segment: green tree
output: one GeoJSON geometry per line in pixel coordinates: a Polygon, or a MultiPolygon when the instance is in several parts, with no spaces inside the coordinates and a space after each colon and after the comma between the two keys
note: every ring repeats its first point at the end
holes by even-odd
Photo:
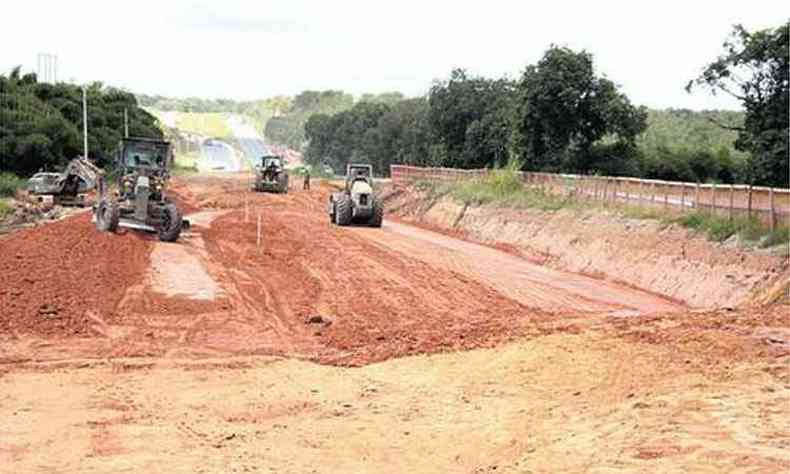
{"type": "MultiPolygon", "coordinates": [[[[8,171],[23,175],[29,175],[41,168],[53,170],[63,166],[71,159],[82,152],[82,91],[79,86],[62,83],[54,84],[38,83],[35,74],[22,75],[18,67],[6,76],[0,74],[0,172],[8,171]]],[[[163,136],[154,117],[138,107],[136,98],[128,92],[96,83],[87,86],[88,106],[88,128],[89,156],[105,168],[111,166],[113,154],[123,133],[124,110],[128,110],[130,134],[137,136],[158,137],[163,136]]]]}
{"type": "Polygon", "coordinates": [[[776,186],[787,186],[790,179],[788,158],[790,134],[789,101],[788,59],[790,39],[790,20],[777,28],[750,32],[740,25],[735,26],[730,36],[723,44],[724,53],[711,63],[707,65],[699,77],[689,82],[686,90],[690,91],[695,87],[705,87],[713,93],[724,93],[738,99],[744,107],[745,115],[743,126],[722,126],[738,131],[737,149],[750,152],[748,182],[776,186]]]}
{"type": "Polygon", "coordinates": [[[505,79],[494,80],[478,77],[470,77],[463,69],[455,69],[448,80],[435,83],[431,88],[428,99],[428,121],[433,140],[443,149],[447,157],[445,165],[463,168],[483,167],[507,161],[507,155],[511,110],[515,91],[513,83],[505,79]]]}
{"type": "Polygon", "coordinates": [[[539,170],[587,172],[600,168],[605,164],[591,160],[600,156],[591,152],[593,145],[605,138],[610,142],[618,142],[621,152],[632,153],[636,138],[646,127],[646,109],[634,107],[623,93],[619,92],[613,82],[595,74],[592,55],[584,51],[575,52],[567,48],[552,46],[537,64],[528,66],[519,81],[513,129],[513,150],[528,169],[539,170]]]}

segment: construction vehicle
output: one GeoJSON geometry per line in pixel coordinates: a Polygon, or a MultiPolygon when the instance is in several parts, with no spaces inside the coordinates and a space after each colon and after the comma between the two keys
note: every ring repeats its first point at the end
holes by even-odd
{"type": "Polygon", "coordinates": [[[169,168],[171,160],[171,148],[169,142],[155,139],[141,138],[123,138],[120,145],[117,158],[121,176],[118,190],[114,196],[102,195],[95,209],[95,222],[98,230],[114,232],[120,227],[157,233],[160,240],[171,242],[178,239],[182,229],[189,227],[189,222],[183,219],[176,205],[167,197],[166,186],[169,179],[169,168]]]}
{"type": "Polygon", "coordinates": [[[373,170],[370,164],[347,164],[345,183],[343,190],[332,194],[329,199],[328,208],[331,223],[342,226],[346,226],[353,223],[366,224],[373,227],[381,227],[383,220],[383,206],[374,192],[373,185],[373,170]]]}
{"type": "Polygon", "coordinates": [[[62,173],[44,172],[37,173],[28,180],[27,189],[30,194],[35,196],[36,200],[46,204],[83,207],[86,205],[86,193],[102,183],[103,171],[88,160],[82,157],[78,157],[70,161],[62,173]]]}
{"type": "Polygon", "coordinates": [[[261,164],[255,167],[255,181],[252,187],[252,191],[264,192],[287,193],[289,185],[289,176],[284,167],[284,161],[282,157],[274,155],[261,157],[261,164]]]}

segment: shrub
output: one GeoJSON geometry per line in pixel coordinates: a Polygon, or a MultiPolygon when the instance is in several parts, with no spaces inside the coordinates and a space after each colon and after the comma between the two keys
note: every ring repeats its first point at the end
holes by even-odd
{"type": "Polygon", "coordinates": [[[775,246],[780,245],[790,245],[790,227],[782,226],[784,227],[778,227],[772,231],[767,234],[761,242],[761,247],[766,248],[775,246]]]}
{"type": "Polygon", "coordinates": [[[4,201],[0,199],[0,220],[4,219],[8,216],[13,213],[13,208],[4,201]]]}
{"type": "Polygon", "coordinates": [[[769,232],[761,222],[756,218],[738,218],[730,220],[726,217],[714,215],[704,212],[695,212],[676,219],[675,222],[692,229],[706,233],[710,240],[721,242],[736,234],[745,240],[750,241],[755,241],[759,240],[769,232]]]}
{"type": "Polygon", "coordinates": [[[16,191],[24,188],[26,184],[26,180],[22,179],[15,175],[10,173],[0,173],[0,196],[4,196],[6,197],[13,196],[16,192],[16,191]]]}

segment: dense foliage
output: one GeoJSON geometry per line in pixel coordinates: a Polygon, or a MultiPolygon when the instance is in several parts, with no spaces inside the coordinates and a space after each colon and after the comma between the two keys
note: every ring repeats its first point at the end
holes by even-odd
{"type": "Polygon", "coordinates": [[[505,79],[492,80],[479,77],[470,77],[464,70],[454,70],[447,81],[435,82],[428,95],[427,123],[432,141],[432,152],[434,160],[450,167],[470,168],[486,166],[507,160],[507,154],[511,108],[516,95],[515,84],[505,79]]]}
{"type": "Polygon", "coordinates": [[[788,160],[790,133],[790,113],[788,106],[790,99],[790,65],[788,61],[790,44],[790,20],[778,28],[751,32],[739,25],[735,26],[730,38],[724,43],[724,53],[706,67],[700,77],[689,83],[688,90],[696,86],[709,88],[713,93],[725,93],[738,99],[746,110],[743,125],[731,128],[738,131],[737,149],[750,153],[747,181],[787,187],[790,178],[788,160]]]}
{"type": "Polygon", "coordinates": [[[553,46],[536,66],[528,66],[519,81],[474,77],[461,70],[452,71],[448,79],[434,83],[427,97],[403,100],[394,103],[376,102],[376,108],[361,102],[350,109],[334,115],[314,114],[306,121],[305,132],[308,143],[305,159],[312,164],[329,164],[339,173],[349,161],[367,161],[373,163],[378,173],[386,174],[390,163],[399,163],[469,168],[493,167],[504,164],[513,158],[528,170],[626,175],[675,180],[732,182],[743,177],[747,155],[734,149],[735,132],[720,127],[711,120],[735,126],[743,122],[743,114],[739,112],[713,111],[695,112],[684,110],[651,111],[633,106],[610,80],[595,75],[591,55],[553,46]]]}
{"type": "Polygon", "coordinates": [[[311,115],[320,113],[327,114],[335,114],[348,109],[354,104],[354,97],[341,91],[325,90],[327,91],[305,91],[294,97],[290,107],[283,115],[271,118],[266,124],[264,132],[266,138],[276,143],[288,146],[295,149],[301,149],[305,139],[304,130],[305,123],[311,115]]]}
{"type": "Polygon", "coordinates": [[[241,101],[236,101],[228,99],[205,99],[193,97],[181,98],[176,98],[153,95],[137,94],[141,106],[158,111],[171,111],[202,114],[211,113],[232,113],[246,116],[252,119],[259,129],[263,130],[267,122],[273,117],[277,117],[290,110],[293,98],[285,96],[277,96],[259,100],[241,101]]]}
{"type": "Polygon", "coordinates": [[[738,133],[717,124],[736,127],[743,123],[744,113],[733,111],[702,111],[698,112],[680,109],[648,110],[647,128],[637,139],[640,176],[651,178],[670,180],[691,181],[747,182],[748,162],[749,154],[736,150],[734,144],[738,133]]]}
{"type": "Polygon", "coordinates": [[[512,126],[513,152],[528,169],[585,173],[598,171],[602,168],[612,168],[605,162],[610,160],[625,161],[633,156],[635,138],[646,129],[646,109],[634,107],[625,95],[619,92],[612,81],[595,75],[592,55],[584,51],[575,52],[567,48],[551,47],[536,65],[527,66],[517,86],[518,98],[512,126]],[[595,146],[606,148],[604,153],[592,151],[595,146]]]}
{"type": "MultiPolygon", "coordinates": [[[[29,175],[43,168],[53,170],[62,167],[70,160],[83,152],[82,135],[82,91],[80,86],[62,83],[54,84],[38,82],[35,74],[21,74],[17,67],[9,75],[0,75],[0,172],[10,172],[20,175],[29,175]]],[[[155,118],[139,107],[133,94],[97,83],[87,85],[89,146],[89,156],[103,167],[111,166],[112,156],[124,132],[124,109],[128,111],[130,136],[161,137],[162,133],[157,125],[155,118]]]]}
{"type": "Polygon", "coordinates": [[[399,163],[468,168],[492,167],[514,161],[528,170],[634,176],[671,180],[788,185],[788,24],[776,29],[750,33],[738,25],[724,47],[726,53],[705,68],[701,76],[689,85],[736,96],[743,103],[745,112],[726,111],[650,110],[633,105],[611,80],[596,73],[591,53],[552,46],[536,64],[528,65],[516,80],[475,77],[460,69],[452,71],[446,80],[435,82],[426,97],[406,99],[401,93],[365,94],[357,100],[342,91],[306,91],[292,98],[282,97],[246,102],[221,100],[175,99],[142,96],[142,104],[160,109],[201,112],[233,112],[254,117],[269,141],[305,150],[308,163],[330,165],[339,173],[349,161],[371,161],[379,174],[387,174],[390,163],[399,163]]]}
{"type": "Polygon", "coordinates": [[[462,70],[454,70],[446,81],[435,82],[427,97],[393,102],[376,102],[377,107],[360,104],[339,114],[315,114],[306,121],[307,161],[314,164],[327,163],[340,172],[348,161],[371,161],[379,173],[387,174],[390,162],[468,168],[493,167],[514,160],[526,170],[634,176],[671,180],[733,182],[788,186],[788,101],[787,26],[751,34],[737,26],[734,38],[726,43],[727,54],[709,66],[695,84],[734,94],[744,102],[745,112],[724,111],[654,110],[634,106],[612,81],[596,74],[591,54],[552,46],[537,64],[527,66],[518,81],[472,77],[462,70]],[[733,81],[741,91],[732,93],[733,81]],[[748,71],[733,73],[735,67],[748,71]]]}

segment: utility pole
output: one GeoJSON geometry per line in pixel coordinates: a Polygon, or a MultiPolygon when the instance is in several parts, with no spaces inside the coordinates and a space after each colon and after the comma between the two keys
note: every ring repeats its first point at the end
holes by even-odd
{"type": "Polygon", "coordinates": [[[128,124],[128,108],[124,108],[124,137],[127,138],[129,137],[128,124]]]}
{"type": "Polygon", "coordinates": [[[84,158],[88,160],[88,146],[87,123],[87,105],[86,88],[83,84],[82,88],[83,96],[82,104],[83,106],[83,136],[84,154],[84,158]]]}

